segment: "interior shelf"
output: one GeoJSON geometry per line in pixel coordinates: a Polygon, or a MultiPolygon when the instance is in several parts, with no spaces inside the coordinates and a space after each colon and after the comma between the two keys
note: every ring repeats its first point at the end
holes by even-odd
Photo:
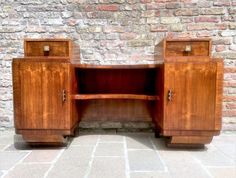
{"type": "Polygon", "coordinates": [[[73,63],[73,65],[75,68],[88,69],[154,69],[159,67],[163,65],[162,61],[155,64],[138,64],[134,65],[131,64],[127,65],[129,64],[123,65],[125,64],[119,65],[99,65],[87,64],[83,64],[73,63]]]}
{"type": "Polygon", "coordinates": [[[78,94],[74,95],[71,95],[71,98],[77,100],[84,100],[101,99],[128,99],[145,100],[153,100],[151,101],[159,100],[159,96],[148,95],[134,94],[78,94]]]}

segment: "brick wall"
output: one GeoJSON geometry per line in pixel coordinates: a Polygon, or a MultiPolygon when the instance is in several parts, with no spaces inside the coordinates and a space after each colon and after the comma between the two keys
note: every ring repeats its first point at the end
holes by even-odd
{"type": "Polygon", "coordinates": [[[115,63],[121,64],[128,63],[153,63],[154,45],[165,37],[209,37],[213,39],[213,55],[219,57],[223,57],[225,62],[224,93],[223,113],[224,117],[223,121],[225,130],[236,130],[236,0],[127,0],[23,0],[19,1],[9,0],[0,0],[0,92],[0,127],[13,127],[12,94],[11,65],[12,58],[23,55],[23,39],[27,37],[32,38],[47,38],[67,37],[70,38],[81,46],[81,60],[85,63],[96,63],[100,64],[115,63]]]}

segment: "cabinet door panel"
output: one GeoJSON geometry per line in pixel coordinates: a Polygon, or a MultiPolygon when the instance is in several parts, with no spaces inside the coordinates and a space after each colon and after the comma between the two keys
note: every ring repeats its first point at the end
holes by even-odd
{"type": "Polygon", "coordinates": [[[14,70],[19,70],[13,72],[16,73],[15,78],[18,80],[14,80],[19,84],[14,84],[17,90],[16,94],[21,96],[15,96],[16,99],[21,101],[14,102],[21,106],[17,106],[17,108],[20,108],[20,114],[17,114],[17,118],[15,120],[15,125],[17,129],[70,129],[69,100],[63,101],[63,90],[65,90],[67,95],[69,90],[69,76],[70,68],[69,64],[65,63],[35,62],[21,61],[23,62],[18,62],[18,67],[14,67],[14,70]]]}
{"type": "Polygon", "coordinates": [[[166,96],[165,103],[165,129],[170,130],[214,130],[215,122],[215,108],[216,86],[216,65],[212,62],[207,63],[177,63],[179,64],[169,63],[165,64],[165,87],[164,96],[166,96]],[[172,96],[168,99],[168,95],[172,96]]]}
{"type": "Polygon", "coordinates": [[[69,121],[69,109],[68,111],[69,104],[68,97],[67,97],[69,89],[69,81],[68,83],[69,77],[69,65],[67,64],[49,63],[44,63],[42,66],[42,80],[43,78],[42,87],[43,108],[42,113],[43,111],[43,126],[44,128],[53,129],[64,129],[68,128],[69,129],[70,122],[69,121]],[[63,94],[65,94],[65,99],[64,97],[65,101],[63,101],[63,94]]]}
{"type": "Polygon", "coordinates": [[[41,63],[40,63],[23,62],[19,64],[20,88],[21,102],[21,115],[19,123],[19,127],[23,129],[35,129],[39,127],[41,128],[43,124],[42,115],[42,89],[41,91],[42,83],[42,79],[41,81],[42,76],[41,63]]]}

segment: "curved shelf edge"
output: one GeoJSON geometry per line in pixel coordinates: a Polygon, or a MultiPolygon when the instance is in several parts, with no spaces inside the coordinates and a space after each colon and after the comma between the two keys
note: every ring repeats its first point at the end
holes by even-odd
{"type": "Polygon", "coordinates": [[[77,94],[75,95],[71,95],[71,99],[78,100],[85,100],[102,99],[129,99],[144,100],[148,100],[152,101],[159,100],[159,96],[151,95],[132,94],[77,94]]]}

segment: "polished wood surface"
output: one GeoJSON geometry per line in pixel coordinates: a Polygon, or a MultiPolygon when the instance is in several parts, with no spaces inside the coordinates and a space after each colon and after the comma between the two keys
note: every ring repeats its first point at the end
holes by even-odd
{"type": "Polygon", "coordinates": [[[216,63],[212,62],[207,63],[165,63],[165,73],[164,96],[166,96],[168,96],[169,92],[172,92],[172,98],[170,99],[166,97],[164,101],[165,113],[164,112],[165,128],[167,130],[215,130],[215,108],[216,86],[216,63]]]}
{"type": "Polygon", "coordinates": [[[69,110],[69,100],[67,95],[67,100],[63,101],[63,89],[67,92],[69,91],[69,73],[70,65],[66,63],[56,63],[34,62],[30,62],[14,61],[13,63],[14,69],[18,71],[14,73],[13,78],[18,81],[19,85],[14,87],[15,90],[19,92],[14,94],[20,102],[14,105],[18,108],[20,116],[16,117],[21,119],[16,119],[15,126],[16,128],[27,129],[70,129],[69,110]]]}
{"type": "Polygon", "coordinates": [[[72,52],[72,45],[70,40],[64,39],[27,39],[24,41],[24,45],[25,57],[37,57],[41,56],[48,57],[54,56],[59,57],[72,57],[71,50],[72,52]],[[44,49],[45,46],[49,47],[49,51],[45,52],[44,49]]]}
{"type": "Polygon", "coordinates": [[[210,43],[209,41],[166,41],[165,56],[166,58],[170,57],[187,56],[208,56],[210,55],[209,51],[210,43]],[[191,47],[191,51],[187,52],[186,53],[185,49],[188,45],[189,46],[191,47]]]}
{"type": "Polygon", "coordinates": [[[212,43],[211,39],[204,38],[204,39],[198,38],[200,39],[165,39],[160,42],[155,47],[155,52],[154,56],[156,61],[159,62],[165,61],[168,62],[203,62],[203,61],[207,62],[211,60],[211,55],[212,43]],[[190,51],[185,51],[188,50],[190,51]]]}
{"type": "Polygon", "coordinates": [[[79,102],[78,109],[80,109],[81,113],[81,120],[84,121],[89,121],[94,122],[92,121],[107,122],[105,121],[112,122],[127,122],[125,123],[134,122],[144,122],[148,121],[148,122],[152,121],[151,108],[152,110],[152,101],[145,100],[127,99],[101,99],[97,100],[80,100],[79,102]]]}

